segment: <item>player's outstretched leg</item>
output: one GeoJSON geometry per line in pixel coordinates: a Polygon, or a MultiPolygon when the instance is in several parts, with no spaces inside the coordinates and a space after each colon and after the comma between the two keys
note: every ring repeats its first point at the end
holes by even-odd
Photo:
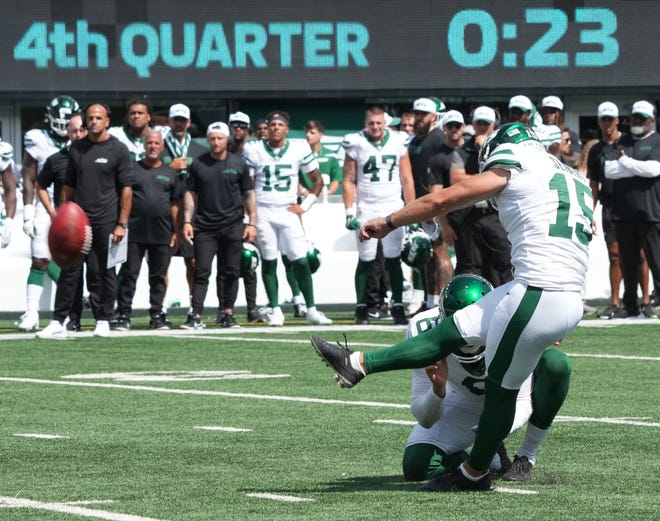
{"type": "Polygon", "coordinates": [[[352,387],[358,383],[365,376],[360,370],[353,368],[350,357],[353,352],[345,346],[334,345],[317,336],[311,336],[310,340],[316,352],[328,367],[332,368],[335,372],[335,377],[338,383],[341,387],[348,388],[352,387]]]}

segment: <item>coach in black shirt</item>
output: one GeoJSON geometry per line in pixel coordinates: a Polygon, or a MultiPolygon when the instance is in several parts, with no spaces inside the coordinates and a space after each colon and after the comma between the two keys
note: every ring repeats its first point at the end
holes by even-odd
{"type": "Polygon", "coordinates": [[[243,241],[253,242],[256,237],[256,199],[252,180],[247,166],[240,157],[228,151],[229,128],[224,122],[215,122],[208,127],[207,135],[210,151],[197,158],[189,169],[187,188],[184,198],[184,219],[183,232],[184,240],[194,241],[196,264],[192,300],[193,313],[181,327],[185,329],[197,329],[205,327],[200,318],[207,291],[213,258],[218,254],[222,257],[218,264],[224,267],[224,314],[221,322],[222,328],[238,327],[233,314],[233,307],[237,294],[243,241]],[[247,224],[243,224],[244,210],[250,219],[247,224]],[[195,208],[195,196],[197,197],[196,214],[193,224],[192,219],[195,208]]]}
{"type": "MultiPolygon", "coordinates": [[[[109,322],[112,316],[117,287],[115,267],[107,269],[108,245],[110,234],[114,243],[119,243],[126,234],[132,201],[132,186],[134,182],[133,165],[129,151],[125,146],[106,131],[110,123],[109,110],[104,104],[93,104],[85,111],[85,122],[89,135],[71,145],[70,158],[62,191],[62,202],[75,201],[86,212],[92,227],[93,238],[91,250],[85,261],[87,266],[87,286],[90,293],[90,305],[96,321],[95,336],[109,336],[109,322]]],[[[59,282],[74,291],[82,265],[68,270],[62,270],[59,282]]]]}
{"type": "Polygon", "coordinates": [[[149,272],[150,302],[150,328],[155,329],[169,329],[169,323],[163,310],[163,301],[167,290],[166,278],[171,256],[171,250],[178,232],[178,185],[176,172],[171,168],[164,165],[161,156],[164,146],[163,136],[157,131],[149,131],[145,137],[145,157],[134,165],[135,181],[133,188],[133,202],[129,222],[129,227],[127,259],[123,266],[117,302],[117,318],[113,325],[114,330],[130,330],[130,318],[132,310],[132,303],[143,258],[146,253],[149,272]]]}

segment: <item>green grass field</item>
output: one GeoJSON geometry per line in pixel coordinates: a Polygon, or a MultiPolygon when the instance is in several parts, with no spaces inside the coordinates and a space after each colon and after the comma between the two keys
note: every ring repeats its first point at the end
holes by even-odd
{"type": "MultiPolygon", "coordinates": [[[[29,335],[8,334],[9,324],[3,321],[5,334],[0,334],[0,517],[1,521],[99,519],[124,521],[157,520],[364,520],[477,519],[648,520],[660,518],[660,352],[660,325],[634,324],[610,328],[579,327],[562,345],[574,363],[569,397],[542,448],[530,484],[496,482],[501,491],[484,494],[424,494],[401,477],[401,457],[410,426],[377,420],[413,421],[407,406],[410,395],[410,374],[406,371],[372,376],[350,391],[340,389],[310,347],[307,326],[274,330],[261,326],[228,331],[212,328],[197,334],[179,331],[150,335],[144,329],[127,336],[97,339],[84,332],[67,341],[37,341],[29,335]]],[[[346,329],[350,345],[368,349],[397,342],[405,336],[402,328],[354,329],[348,313],[332,316],[343,324],[321,335],[338,341],[346,329]]],[[[522,437],[518,432],[506,444],[513,454],[522,437]]]]}

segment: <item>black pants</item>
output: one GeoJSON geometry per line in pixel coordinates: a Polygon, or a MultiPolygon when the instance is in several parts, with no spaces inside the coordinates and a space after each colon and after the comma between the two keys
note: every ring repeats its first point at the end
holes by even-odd
{"type": "Polygon", "coordinates": [[[168,244],[148,244],[128,241],[127,261],[122,265],[117,302],[117,310],[118,314],[130,316],[132,311],[132,303],[143,258],[147,256],[148,274],[150,293],[150,307],[149,312],[152,317],[161,313],[163,309],[163,303],[167,289],[166,277],[171,257],[171,250],[168,244]]]}
{"type": "Polygon", "coordinates": [[[495,287],[499,286],[512,280],[513,276],[511,261],[511,247],[497,212],[490,209],[475,208],[466,213],[460,228],[457,232],[461,237],[462,248],[456,249],[457,261],[456,274],[471,273],[479,275],[486,279],[495,287]]]}
{"type": "Polygon", "coordinates": [[[76,289],[71,292],[71,286],[67,285],[62,285],[61,281],[58,281],[55,297],[54,306],[53,319],[63,323],[67,316],[69,317],[72,322],[80,322],[82,314],[83,280],[83,270],[80,269],[76,289]]]}
{"type": "MultiPolygon", "coordinates": [[[[87,270],[86,274],[87,286],[89,293],[89,302],[95,319],[109,321],[112,317],[117,289],[117,281],[115,268],[107,269],[108,244],[109,238],[115,227],[115,222],[107,224],[98,224],[92,223],[93,240],[91,249],[85,260],[87,270]]],[[[64,291],[62,306],[59,313],[66,308],[67,313],[63,315],[57,315],[55,310],[54,319],[60,321],[64,320],[74,301],[82,274],[83,265],[81,264],[69,270],[62,270],[58,282],[58,291],[64,291]]]]}
{"type": "MultiPolygon", "coordinates": [[[[242,277],[244,285],[247,310],[256,309],[257,279],[256,271],[250,271],[242,277]]],[[[216,284],[218,301],[219,303],[219,309],[224,309],[226,308],[224,300],[224,267],[219,264],[217,266],[216,284]]]]}
{"type": "Polygon", "coordinates": [[[389,276],[385,264],[385,259],[382,247],[382,243],[379,239],[378,244],[376,257],[371,267],[368,277],[366,290],[367,296],[366,303],[368,308],[379,308],[385,303],[389,286],[389,276]]]}
{"type": "Polygon", "coordinates": [[[622,275],[624,284],[623,305],[631,314],[635,314],[639,311],[637,292],[639,280],[640,248],[644,249],[649,267],[654,281],[660,281],[660,223],[644,221],[615,221],[616,238],[619,245],[622,275]]]}
{"type": "Polygon", "coordinates": [[[238,281],[240,274],[240,262],[242,251],[243,224],[241,220],[234,224],[225,226],[213,231],[196,231],[194,240],[196,264],[192,300],[193,314],[202,314],[214,257],[218,255],[219,259],[217,265],[223,270],[224,278],[223,304],[225,309],[233,309],[238,291],[238,281]]]}

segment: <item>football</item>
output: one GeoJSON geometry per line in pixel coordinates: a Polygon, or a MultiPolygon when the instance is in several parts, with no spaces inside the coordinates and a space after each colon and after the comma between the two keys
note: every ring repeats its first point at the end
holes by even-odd
{"type": "Polygon", "coordinates": [[[74,202],[65,202],[57,209],[57,213],[51,224],[48,237],[48,245],[54,262],[63,269],[70,269],[81,263],[85,255],[89,253],[92,242],[92,231],[89,219],[83,209],[74,202]]]}

